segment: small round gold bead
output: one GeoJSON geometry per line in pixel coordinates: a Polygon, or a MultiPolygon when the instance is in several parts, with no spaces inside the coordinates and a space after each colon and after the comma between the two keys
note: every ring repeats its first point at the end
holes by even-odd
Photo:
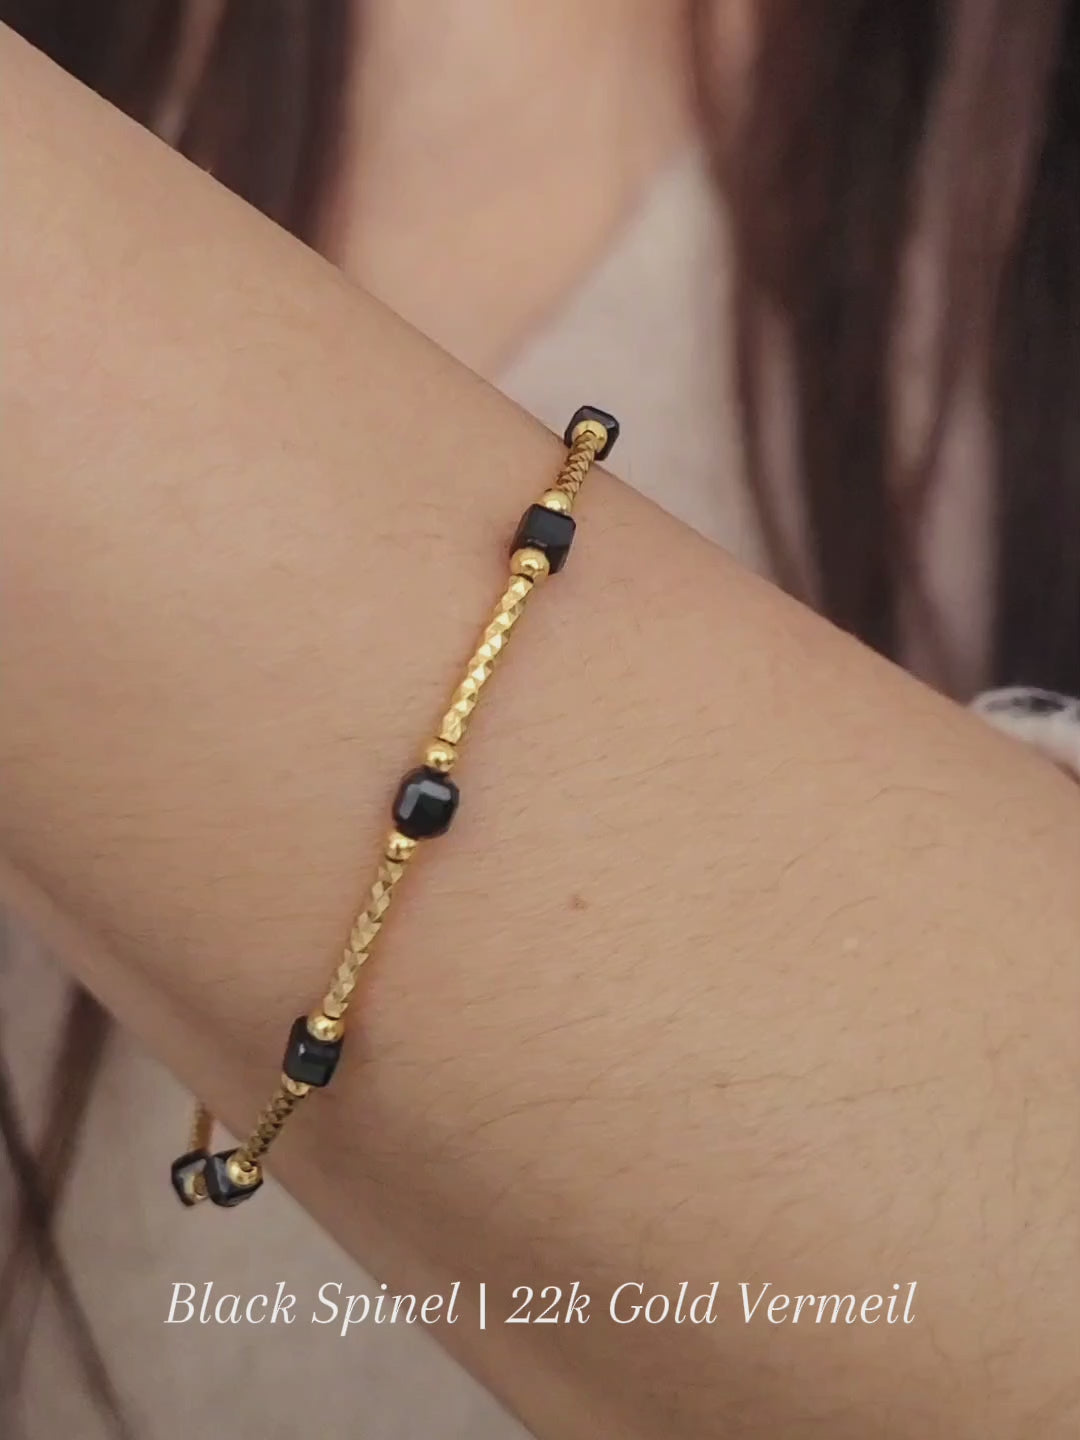
{"type": "Polygon", "coordinates": [[[407,861],[416,849],[416,840],[395,830],[390,832],[385,845],[385,854],[387,859],[396,862],[407,861]]]}
{"type": "Polygon", "coordinates": [[[547,491],[542,495],[538,503],[545,508],[556,512],[565,514],[570,512],[572,503],[570,497],[565,491],[555,488],[547,491]]]}
{"type": "Polygon", "coordinates": [[[297,1081],[283,1073],[280,1079],[281,1088],[291,1095],[297,1098],[303,1098],[309,1093],[311,1086],[303,1082],[297,1081]]]}
{"type": "Polygon", "coordinates": [[[261,1167],[256,1163],[243,1164],[238,1155],[232,1154],[226,1162],[226,1172],[233,1184],[243,1188],[249,1188],[258,1184],[262,1179],[261,1167]]]}
{"type": "Polygon", "coordinates": [[[511,561],[511,573],[535,581],[539,580],[548,575],[550,567],[547,556],[540,550],[531,547],[527,547],[514,552],[511,561]]]}
{"type": "Polygon", "coordinates": [[[424,766],[442,773],[447,773],[452,769],[457,757],[455,746],[441,739],[435,739],[426,746],[423,755],[423,762],[424,766]]]}
{"type": "Polygon", "coordinates": [[[322,1042],[335,1042],[343,1037],[345,1029],[343,1019],[331,1017],[320,1010],[312,1012],[307,1018],[307,1028],[312,1037],[322,1042]]]}
{"type": "Polygon", "coordinates": [[[587,419],[578,423],[571,433],[571,441],[576,441],[584,435],[593,435],[597,441],[597,449],[601,451],[608,440],[608,429],[595,419],[587,419]]]}
{"type": "Polygon", "coordinates": [[[187,1188],[193,1199],[197,1202],[202,1201],[208,1198],[208,1193],[205,1178],[202,1174],[197,1174],[191,1178],[187,1188]]]}

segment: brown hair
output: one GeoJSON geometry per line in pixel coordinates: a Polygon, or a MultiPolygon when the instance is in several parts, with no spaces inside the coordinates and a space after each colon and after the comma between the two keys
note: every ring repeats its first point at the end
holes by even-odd
{"type": "Polygon", "coordinates": [[[353,31],[356,8],[349,0],[221,0],[212,12],[194,0],[0,0],[0,18],[78,79],[147,127],[162,132],[178,151],[212,173],[223,184],[308,243],[318,243],[321,206],[338,161],[339,118],[349,58],[356,46],[353,31]],[[183,58],[203,19],[211,21],[198,72],[180,94],[177,122],[165,114],[165,100],[174,93],[183,58]]]}
{"type": "MultiPolygon", "coordinates": [[[[1080,692],[1080,41],[1080,0],[755,0],[756,53],[746,100],[734,125],[705,124],[717,171],[729,194],[739,276],[735,341],[750,474],[783,582],[808,591],[824,613],[886,654],[901,656],[903,606],[918,602],[920,531],[960,379],[972,374],[987,401],[991,434],[992,597],[990,646],[981,684],[1023,683],[1080,692]],[[929,417],[916,453],[901,460],[894,351],[907,297],[903,272],[920,224],[942,300],[924,362],[930,373],[929,417]],[[763,440],[772,421],[766,402],[769,334],[782,333],[788,348],[798,436],[797,462],[811,566],[789,551],[775,497],[781,490],[763,440]]],[[[723,110],[710,61],[712,4],[694,0],[699,92],[706,118],[723,110]]],[[[948,688],[953,666],[940,655],[937,676],[948,688]]]]}
{"type": "MultiPolygon", "coordinates": [[[[755,53],[744,101],[725,115],[714,61],[716,0],[691,0],[701,114],[717,173],[729,196],[739,276],[735,341],[749,468],[780,579],[871,645],[894,657],[901,651],[903,607],[919,594],[918,534],[960,377],[974,371],[988,400],[992,435],[994,590],[988,681],[1080,689],[1080,0],[754,0],[755,53]],[[945,297],[928,352],[930,410],[917,453],[898,459],[893,350],[904,307],[904,267],[914,231],[927,215],[927,174],[936,180],[929,239],[945,297]],[[781,333],[789,355],[806,555],[785,537],[779,485],[767,444],[769,336],[781,333]]],[[[172,123],[162,119],[193,8],[181,0],[0,0],[0,16],[74,75],[169,141],[238,194],[309,243],[318,244],[323,201],[334,177],[347,58],[356,51],[351,0],[222,0],[199,68],[172,123]]],[[[91,1389],[118,1436],[129,1433],[51,1238],[51,1224],[81,1107],[63,1104],[57,1078],[45,1148],[35,1156],[19,1124],[6,1076],[0,1068],[0,1124],[23,1199],[15,1240],[31,1249],[70,1317],[91,1389]]],[[[75,998],[66,1035],[66,1093],[85,1093],[101,1058],[105,1023],[92,1001],[75,998]]],[[[0,1273],[0,1338],[14,1355],[14,1262],[0,1273]]]]}

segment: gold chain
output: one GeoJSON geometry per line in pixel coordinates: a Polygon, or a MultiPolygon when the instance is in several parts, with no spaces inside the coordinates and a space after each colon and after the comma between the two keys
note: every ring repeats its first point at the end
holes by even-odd
{"type": "MultiPolygon", "coordinates": [[[[450,784],[448,777],[481,694],[539,582],[563,561],[569,538],[556,565],[540,536],[531,545],[527,540],[511,557],[509,578],[432,740],[423,751],[424,776],[450,784]]],[[[262,1161],[302,1099],[326,1080],[320,1077],[309,1084],[299,1079],[283,1072],[276,1089],[258,1116],[250,1134],[235,1151],[209,1156],[214,1118],[200,1101],[195,1106],[188,1153],[174,1164],[172,1180],[187,1205],[210,1196],[221,1204],[234,1204],[262,1184],[262,1161]]],[[[320,1005],[301,1023],[301,1042],[317,1052],[317,1059],[330,1056],[328,1078],[344,1033],[344,1021],[362,970],[384,925],[397,889],[417,848],[417,839],[402,832],[400,821],[384,840],[376,875],[320,1005]]],[[[568,454],[556,480],[533,509],[573,537],[571,510],[592,463],[609,452],[619,429],[613,418],[587,406],[575,416],[567,433],[568,454]]]]}

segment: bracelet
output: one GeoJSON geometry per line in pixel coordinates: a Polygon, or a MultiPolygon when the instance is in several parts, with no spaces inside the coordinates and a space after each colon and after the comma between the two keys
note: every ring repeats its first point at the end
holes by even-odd
{"type": "Polygon", "coordinates": [[[456,811],[460,794],[450,774],[479,696],[539,580],[562,569],[575,533],[573,503],[594,461],[606,459],[619,435],[619,425],[613,416],[587,405],[574,414],[563,437],[569,453],[553,485],[523,514],[510,547],[510,578],[433,738],[423,751],[422,764],[402,777],[392,807],[393,821],[366,904],[354,924],[340,963],[318,1008],[294,1021],[289,1035],[278,1086],[240,1147],[211,1154],[214,1119],[207,1107],[197,1102],[188,1150],[171,1167],[172,1186],[183,1204],[190,1207],[205,1199],[232,1208],[254,1194],[263,1183],[263,1160],[303,1097],[328,1084],[340,1059],[345,1029],[344,1020],[362,968],[385,921],[394,894],[419,841],[445,833],[456,811]]]}

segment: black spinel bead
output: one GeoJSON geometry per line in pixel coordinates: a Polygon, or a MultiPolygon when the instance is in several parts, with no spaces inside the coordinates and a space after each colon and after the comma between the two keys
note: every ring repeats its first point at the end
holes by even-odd
{"type": "Polygon", "coordinates": [[[185,1154],[174,1161],[171,1167],[171,1182],[178,1197],[184,1206],[193,1206],[205,1197],[205,1191],[199,1194],[195,1187],[196,1180],[204,1174],[208,1156],[206,1150],[196,1150],[185,1154]]]}
{"type": "Polygon", "coordinates": [[[329,1083],[341,1054],[342,1040],[330,1041],[321,1040],[312,1035],[308,1029],[306,1017],[302,1016],[296,1020],[291,1029],[282,1067],[284,1072],[290,1079],[315,1087],[324,1087],[329,1083]]]}
{"type": "Polygon", "coordinates": [[[575,412],[568,425],[564,437],[564,443],[569,447],[572,443],[573,430],[584,421],[594,420],[603,425],[607,432],[607,439],[604,445],[597,453],[597,459],[602,461],[609,455],[619,436],[620,428],[618,419],[596,407],[585,405],[575,412]]]}
{"type": "Polygon", "coordinates": [[[216,1205],[224,1207],[234,1207],[251,1197],[263,1184],[261,1176],[251,1185],[238,1185],[228,1173],[228,1160],[238,1152],[234,1149],[209,1156],[206,1161],[204,1173],[208,1198],[216,1205]]]}
{"type": "Polygon", "coordinates": [[[510,547],[510,555],[522,548],[536,548],[547,556],[551,573],[555,573],[563,567],[573,540],[576,527],[574,519],[568,514],[548,509],[540,504],[532,504],[522,517],[510,547]]]}
{"type": "Polygon", "coordinates": [[[413,840],[442,835],[448,828],[458,806],[459,796],[458,786],[447,776],[429,767],[422,767],[404,775],[393,804],[393,819],[398,829],[413,840]]]}

